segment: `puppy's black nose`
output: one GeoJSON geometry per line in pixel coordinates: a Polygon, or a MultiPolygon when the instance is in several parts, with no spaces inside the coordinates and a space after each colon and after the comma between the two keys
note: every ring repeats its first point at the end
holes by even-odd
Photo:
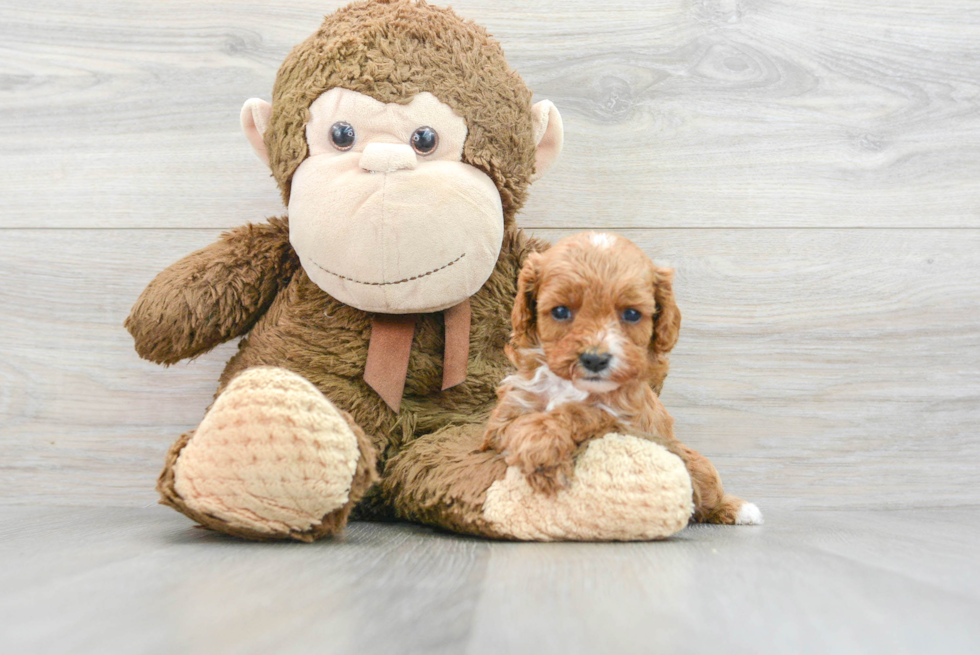
{"type": "Polygon", "coordinates": [[[579,356],[580,362],[584,368],[593,373],[599,373],[607,368],[613,356],[607,353],[600,354],[592,353],[584,353],[579,356]]]}

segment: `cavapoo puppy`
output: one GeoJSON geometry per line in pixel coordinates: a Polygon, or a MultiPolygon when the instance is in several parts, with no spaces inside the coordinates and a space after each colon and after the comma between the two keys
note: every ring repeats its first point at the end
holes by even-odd
{"type": "Polygon", "coordinates": [[[488,424],[482,449],[499,451],[509,465],[520,467],[535,490],[552,495],[569,484],[577,449],[590,439],[615,431],[653,440],[679,456],[685,463],[692,478],[695,506],[694,521],[733,524],[762,523],[762,514],[755,505],[725,494],[717,471],[708,459],[676,440],[672,420],[657,396],[668,370],[668,354],[677,341],[681,318],[672,291],[672,270],[656,267],[640,248],[623,237],[607,233],[588,232],[564,238],[546,251],[529,255],[521,272],[512,317],[513,333],[506,352],[518,371],[503,380],[497,391],[499,400],[488,424]]]}

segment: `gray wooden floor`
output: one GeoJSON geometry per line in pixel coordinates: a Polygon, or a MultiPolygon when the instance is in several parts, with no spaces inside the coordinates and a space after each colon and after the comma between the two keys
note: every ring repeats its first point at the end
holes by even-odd
{"type": "Polygon", "coordinates": [[[0,652],[9,653],[450,653],[454,654],[583,653],[976,653],[980,640],[980,509],[807,511],[769,509],[767,525],[749,528],[695,526],[666,542],[631,544],[516,544],[469,539],[404,524],[353,524],[342,539],[309,545],[244,543],[192,528],[182,517],[163,508],[39,508],[0,507],[0,652]]]}

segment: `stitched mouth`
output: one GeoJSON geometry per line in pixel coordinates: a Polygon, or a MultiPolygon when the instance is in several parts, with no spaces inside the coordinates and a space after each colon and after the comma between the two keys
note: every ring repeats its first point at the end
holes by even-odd
{"type": "Polygon", "coordinates": [[[420,279],[434,274],[452,266],[462,260],[465,256],[465,252],[448,263],[426,272],[400,280],[391,282],[374,282],[358,280],[335,272],[322,266],[318,262],[311,260],[315,266],[326,273],[343,280],[367,286],[389,286],[402,284],[420,279]]]}

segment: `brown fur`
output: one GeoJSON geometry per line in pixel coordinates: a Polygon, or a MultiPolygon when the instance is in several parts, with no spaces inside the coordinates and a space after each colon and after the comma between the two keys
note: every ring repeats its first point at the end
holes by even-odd
{"type": "MultiPolygon", "coordinates": [[[[401,452],[418,437],[452,425],[484,421],[492,408],[494,387],[510,368],[503,351],[509,329],[509,311],[516,288],[516,278],[526,254],[543,246],[522,234],[512,220],[524,201],[534,166],[531,94],[519,76],[509,68],[500,47],[483,28],[457,17],[451,10],[403,0],[373,0],[352,4],[327,17],[319,30],[287,56],[276,78],[270,124],[264,136],[273,173],[287,205],[292,174],[308,154],[305,133],[310,104],[324,91],[338,86],[363,93],[380,101],[404,103],[420,92],[429,91],[468,121],[462,161],[482,170],[493,180],[502,198],[506,232],[496,268],[481,290],[472,297],[471,349],[466,382],[446,391],[441,390],[444,343],[443,313],[421,315],[415,332],[403,401],[397,415],[362,380],[372,316],[335,300],[309,280],[289,243],[288,221],[283,217],[233,230],[216,243],[186,257],[160,274],[142,293],[126,323],[141,356],[167,365],[202,353],[224,341],[246,335],[221,377],[218,394],[238,372],[257,365],[282,366],[305,377],[364,429],[378,453],[377,464],[382,473],[386,460],[401,452]]],[[[160,481],[162,500],[207,526],[245,537],[258,537],[192,513],[173,492],[171,467],[191,435],[184,435],[171,452],[160,481]]],[[[376,490],[365,497],[355,513],[362,517],[392,517],[393,500],[376,490]]],[[[330,525],[323,524],[327,533],[340,528],[349,508],[330,525]]]]}
{"type": "Polygon", "coordinates": [[[508,352],[518,371],[498,388],[499,400],[488,423],[482,449],[499,451],[509,464],[520,466],[534,489],[553,494],[568,483],[577,446],[592,438],[615,430],[648,436],[681,457],[691,474],[695,497],[695,521],[733,523],[742,500],[725,495],[718,473],[708,459],[676,440],[673,431],[673,418],[667,413],[654,389],[661,386],[668,367],[668,354],[677,341],[681,317],[672,292],[672,271],[656,267],[637,246],[620,237],[588,233],[567,237],[545,252],[530,255],[522,270],[512,318],[513,334],[508,352]],[[551,388],[534,386],[533,380],[542,367],[569,383],[584,385],[591,374],[579,364],[582,353],[616,353],[600,384],[615,385],[615,389],[595,389],[585,398],[549,407],[551,388]],[[553,307],[567,306],[574,315],[570,320],[556,320],[550,315],[553,307]],[[621,318],[628,307],[639,311],[642,317],[634,324],[621,318]]]}
{"type": "MultiPolygon", "coordinates": [[[[480,346],[471,348],[466,382],[451,389],[441,391],[444,336],[442,313],[421,315],[415,332],[404,399],[397,415],[364,383],[363,372],[370,332],[370,315],[332,299],[307,278],[288,244],[288,224],[283,217],[262,226],[248,225],[225,234],[220,241],[192,254],[165,270],[144,290],[126,322],[142,357],[167,364],[200,354],[225,339],[248,333],[221,376],[216,396],[238,372],[260,365],[282,366],[305,377],[341,409],[347,411],[370,438],[378,454],[378,469],[383,470],[385,461],[422,435],[456,424],[484,421],[493,407],[494,387],[511,370],[503,349],[509,332],[509,307],[516,290],[517,273],[527,253],[545,246],[515,229],[508,230],[496,268],[485,286],[470,299],[473,313],[471,342],[480,346]],[[257,252],[285,252],[286,257],[249,260],[238,255],[252,248],[257,252]],[[231,311],[236,293],[253,299],[252,310],[231,311]]],[[[388,498],[368,498],[356,516],[364,518],[391,516],[388,498]]],[[[207,526],[164,490],[171,488],[160,482],[164,501],[207,526]]],[[[165,480],[180,448],[168,460],[161,480],[165,480]]]]}
{"type": "Polygon", "coordinates": [[[611,414],[589,404],[575,402],[567,403],[549,411],[527,412],[521,404],[515,404],[512,390],[505,385],[501,402],[493,412],[487,426],[482,451],[495,450],[503,455],[506,463],[520,468],[533,489],[551,495],[567,486],[572,475],[575,452],[580,444],[615,430],[618,422],[611,414]]]}
{"type": "Polygon", "coordinates": [[[449,427],[418,439],[402,453],[390,460],[381,486],[385,496],[392,499],[393,508],[399,517],[441,527],[458,532],[493,537],[502,537],[483,519],[483,507],[490,485],[506,476],[507,464],[493,453],[483,452],[479,449],[484,426],[475,424],[449,427]]]}
{"type": "Polygon", "coordinates": [[[507,225],[525,201],[536,152],[530,111],[532,94],[518,74],[509,68],[499,44],[479,25],[460,19],[452,10],[409,0],[370,0],[349,5],[328,16],[318,31],[292,51],[279,69],[273,91],[273,110],[265,138],[271,166],[286,205],[289,199],[291,176],[308,154],[305,132],[311,103],[326,90],[337,87],[359,92],[385,103],[407,103],[417,93],[430,92],[467,121],[468,133],[463,152],[463,161],[482,170],[494,181],[502,200],[507,225]]]}
{"type": "MultiPolygon", "coordinates": [[[[350,504],[326,518],[317,530],[286,536],[308,541],[340,530],[349,515],[358,518],[409,518],[471,533],[498,536],[478,517],[484,493],[507,467],[501,459],[478,451],[480,428],[493,409],[494,388],[512,369],[504,351],[511,325],[510,310],[517,288],[517,276],[527,255],[545,246],[514,227],[514,215],[523,204],[535,164],[530,91],[506,63],[499,45],[480,27],[458,18],[452,11],[406,0],[376,0],[356,3],[327,17],[319,31],[289,54],[276,78],[270,124],[264,135],[273,174],[288,205],[292,174],[308,154],[305,133],[310,104],[327,89],[342,86],[382,101],[403,103],[419,92],[429,91],[468,121],[462,160],[484,171],[494,182],[503,202],[505,233],[497,265],[485,285],[472,298],[471,347],[466,382],[442,392],[444,338],[443,313],[422,314],[415,330],[401,410],[396,415],[363,380],[372,315],[336,301],[309,280],[290,244],[287,218],[275,218],[263,225],[247,225],[224,234],[219,241],[186,257],[159,274],[142,293],[126,322],[140,356],[166,365],[198,355],[229,339],[245,336],[221,376],[217,394],[239,373],[254,366],[281,366],[306,378],[340,409],[348,412],[359,436],[366,434],[350,504]],[[376,463],[383,483],[370,488],[370,469],[376,463]]],[[[191,511],[174,491],[172,466],[194,433],[187,433],[172,447],[158,486],[163,502],[208,527],[246,538],[269,538],[191,511]]],[[[667,372],[664,358],[659,380],[667,372]]]]}
{"type": "Polygon", "coordinates": [[[138,355],[151,361],[168,365],[204,353],[219,344],[248,332],[299,269],[299,261],[289,244],[286,218],[272,218],[265,224],[247,225],[224,234],[218,242],[189,255],[162,271],[142,293],[125,322],[125,327],[132,334],[138,355]]]}

